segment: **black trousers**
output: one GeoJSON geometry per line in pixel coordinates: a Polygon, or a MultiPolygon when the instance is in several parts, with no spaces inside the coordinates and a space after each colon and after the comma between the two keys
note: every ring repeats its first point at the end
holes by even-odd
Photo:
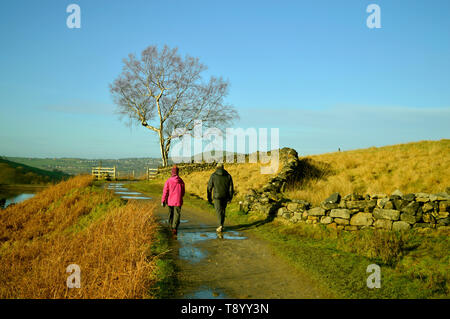
{"type": "Polygon", "coordinates": [[[218,220],[219,225],[222,226],[224,225],[225,218],[225,214],[228,201],[225,199],[214,199],[214,204],[216,213],[218,220]]]}
{"type": "Polygon", "coordinates": [[[168,206],[169,212],[168,222],[169,226],[171,229],[175,229],[177,230],[180,223],[181,211],[181,206],[168,206]]]}

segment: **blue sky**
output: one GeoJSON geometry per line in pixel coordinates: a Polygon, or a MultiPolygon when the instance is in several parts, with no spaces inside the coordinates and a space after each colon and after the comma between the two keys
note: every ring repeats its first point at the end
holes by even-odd
{"type": "Polygon", "coordinates": [[[420,140],[450,138],[450,1],[382,1],[378,0],[316,1],[182,1],[56,0],[24,1],[1,1],[0,8],[0,156],[109,158],[159,156],[156,136],[141,127],[127,127],[115,112],[108,86],[121,71],[122,59],[130,53],[138,54],[149,45],[178,47],[181,53],[199,57],[209,68],[205,75],[223,76],[231,82],[229,100],[241,114],[234,127],[278,127],[280,131],[280,146],[292,146],[301,154],[313,154],[333,151],[387,145],[420,140]],[[381,7],[381,29],[369,29],[366,25],[366,7],[373,2],[381,7]],[[68,29],[66,7],[73,2],[81,7],[81,29],[68,29]]]}

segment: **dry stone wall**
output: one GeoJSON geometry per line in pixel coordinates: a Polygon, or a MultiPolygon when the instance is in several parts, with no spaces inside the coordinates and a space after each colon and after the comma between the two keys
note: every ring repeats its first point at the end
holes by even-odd
{"type": "MultiPolygon", "coordinates": [[[[180,175],[185,175],[189,174],[193,172],[200,171],[210,170],[215,168],[217,164],[215,163],[181,163],[176,165],[178,166],[180,175]]],[[[158,168],[158,170],[157,175],[163,177],[170,177],[171,175],[172,166],[168,166],[170,167],[161,168],[163,167],[158,168]]]]}
{"type": "Polygon", "coordinates": [[[277,210],[281,207],[282,203],[286,201],[282,196],[282,193],[285,189],[287,185],[296,179],[299,172],[298,168],[300,163],[297,152],[293,149],[289,148],[282,148],[279,153],[279,157],[281,168],[280,172],[276,176],[269,180],[267,184],[263,186],[260,190],[251,189],[240,204],[242,211],[247,212],[255,211],[262,212],[268,215],[276,215],[277,210]]]}
{"type": "Polygon", "coordinates": [[[450,223],[449,213],[450,209],[450,195],[447,193],[431,194],[419,193],[403,195],[399,190],[390,195],[382,194],[365,195],[351,194],[341,198],[340,194],[334,193],[317,207],[312,207],[309,202],[295,200],[283,203],[277,211],[277,216],[293,223],[323,224],[336,229],[347,230],[357,230],[367,228],[372,228],[399,231],[407,230],[413,228],[427,229],[442,228],[448,228],[450,223]]]}
{"type": "Polygon", "coordinates": [[[437,194],[416,193],[403,195],[399,190],[390,195],[384,194],[361,195],[357,194],[350,194],[343,197],[338,193],[332,194],[317,207],[312,207],[311,203],[303,200],[292,200],[283,198],[281,194],[289,183],[298,177],[300,163],[297,152],[292,149],[286,148],[281,150],[280,156],[284,166],[278,175],[273,178],[260,190],[251,190],[240,204],[243,212],[258,212],[282,219],[288,222],[293,223],[321,224],[334,229],[351,231],[368,228],[372,228],[399,231],[417,228],[423,231],[439,228],[450,228],[450,190],[437,194]]]}
{"type": "MultiPolygon", "coordinates": [[[[241,210],[247,213],[256,212],[263,213],[272,218],[278,218],[290,223],[303,223],[317,225],[322,225],[339,230],[346,230],[351,231],[370,228],[399,231],[415,228],[424,231],[443,228],[450,229],[450,189],[438,194],[414,193],[404,195],[398,190],[390,195],[384,194],[374,194],[368,195],[350,194],[343,197],[338,193],[332,194],[317,207],[313,207],[309,202],[299,199],[285,199],[282,194],[286,187],[301,176],[301,164],[296,151],[290,148],[282,148],[279,153],[281,168],[279,173],[268,181],[261,189],[251,189],[240,203],[241,210]]],[[[182,175],[197,171],[215,169],[216,163],[177,164],[182,175]]],[[[159,168],[158,175],[166,177],[170,176],[171,167],[159,168]]]]}

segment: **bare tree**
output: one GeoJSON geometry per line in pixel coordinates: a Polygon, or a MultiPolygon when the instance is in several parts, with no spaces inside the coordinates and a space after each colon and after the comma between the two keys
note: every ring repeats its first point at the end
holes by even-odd
{"type": "Polygon", "coordinates": [[[110,86],[111,93],[120,113],[128,117],[131,122],[136,122],[158,134],[163,167],[168,165],[168,156],[172,140],[186,134],[193,134],[195,126],[201,121],[202,127],[213,127],[222,128],[238,117],[236,110],[232,106],[225,103],[224,99],[228,92],[228,83],[221,78],[213,77],[204,82],[200,74],[208,68],[199,62],[199,59],[187,55],[184,59],[179,55],[176,48],[172,49],[166,46],[161,51],[155,46],[150,46],[142,52],[140,60],[133,53],[123,60],[123,70],[110,86]]]}

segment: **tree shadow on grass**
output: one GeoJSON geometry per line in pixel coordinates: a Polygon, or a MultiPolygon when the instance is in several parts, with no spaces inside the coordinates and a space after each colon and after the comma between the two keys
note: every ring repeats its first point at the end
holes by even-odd
{"type": "Polygon", "coordinates": [[[309,158],[301,158],[298,163],[293,174],[287,177],[287,189],[304,188],[312,181],[315,181],[323,179],[335,173],[332,168],[330,164],[309,158]]]}

